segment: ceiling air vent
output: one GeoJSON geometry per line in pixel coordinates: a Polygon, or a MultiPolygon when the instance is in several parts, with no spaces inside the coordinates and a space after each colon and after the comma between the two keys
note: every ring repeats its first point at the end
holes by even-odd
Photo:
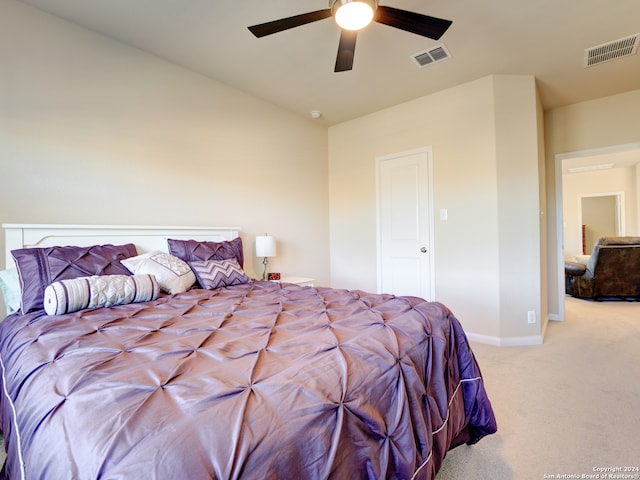
{"type": "Polygon", "coordinates": [[[418,53],[411,56],[414,62],[421,68],[431,64],[439,62],[450,58],[450,55],[443,43],[423,52],[418,53]]]}
{"type": "Polygon", "coordinates": [[[627,37],[590,48],[585,50],[584,58],[585,68],[616,59],[632,55],[636,53],[640,39],[640,34],[636,34],[631,36],[627,37]]]}

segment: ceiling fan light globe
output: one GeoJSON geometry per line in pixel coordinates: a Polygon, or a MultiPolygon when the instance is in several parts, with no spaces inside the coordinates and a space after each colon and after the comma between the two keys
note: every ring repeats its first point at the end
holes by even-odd
{"type": "Polygon", "coordinates": [[[365,27],[372,21],[376,5],[374,1],[370,0],[336,0],[332,7],[335,21],[341,28],[354,31],[359,30],[365,27]]]}

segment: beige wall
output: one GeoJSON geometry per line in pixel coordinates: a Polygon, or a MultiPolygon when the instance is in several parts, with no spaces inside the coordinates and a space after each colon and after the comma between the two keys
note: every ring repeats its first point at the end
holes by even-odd
{"type": "Polygon", "coordinates": [[[516,340],[534,338],[540,334],[540,324],[527,324],[527,311],[534,310],[540,319],[540,223],[538,115],[539,110],[533,77],[524,76],[491,76],[329,128],[329,164],[331,227],[331,272],[333,285],[373,290],[377,288],[375,164],[378,157],[430,146],[433,154],[434,213],[447,208],[448,221],[435,220],[435,299],[448,305],[460,319],[468,333],[478,339],[498,342],[507,337],[516,340]]]}
{"type": "Polygon", "coordinates": [[[542,120],[534,78],[526,76],[496,75],[494,79],[498,199],[500,302],[500,335],[502,339],[528,337],[541,341],[540,334],[547,321],[546,306],[542,304],[541,287],[547,283],[541,278],[542,240],[540,215],[544,208],[539,191],[544,188],[544,177],[540,176],[539,167],[543,153],[539,136],[542,120]],[[528,324],[527,311],[534,311],[537,319],[537,324],[528,324]]]}
{"type": "Polygon", "coordinates": [[[636,234],[640,236],[640,163],[635,166],[635,173],[636,197],[635,205],[636,207],[636,234]]]}
{"type": "Polygon", "coordinates": [[[242,228],[248,272],[261,274],[262,265],[253,252],[255,235],[267,232],[278,238],[278,256],[272,260],[272,271],[315,277],[320,284],[329,283],[327,128],[137,50],[92,33],[13,0],[0,0],[0,223],[50,223],[235,226],[242,228]]]}
{"type": "Polygon", "coordinates": [[[640,89],[626,93],[545,111],[545,145],[548,216],[547,215],[548,267],[549,315],[562,319],[564,295],[560,294],[563,287],[562,280],[562,258],[561,252],[562,226],[557,226],[562,204],[562,191],[559,171],[558,158],[567,153],[601,149],[621,145],[640,144],[640,89]]]}

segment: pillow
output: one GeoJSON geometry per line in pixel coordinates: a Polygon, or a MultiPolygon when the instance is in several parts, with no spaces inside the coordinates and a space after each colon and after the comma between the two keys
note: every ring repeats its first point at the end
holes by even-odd
{"type": "Polygon", "coordinates": [[[214,242],[207,241],[183,240],[168,239],[168,248],[170,253],[188,263],[196,261],[215,260],[222,260],[235,258],[242,269],[243,265],[243,249],[241,237],[238,237],[230,241],[214,242]]]}
{"type": "Polygon", "coordinates": [[[8,315],[15,312],[20,308],[20,286],[18,274],[16,268],[10,268],[0,271],[0,291],[1,289],[6,309],[7,316],[8,315]]]}
{"type": "Polygon", "coordinates": [[[206,289],[214,289],[223,286],[227,286],[247,283],[250,279],[244,272],[235,258],[226,260],[214,260],[190,262],[190,265],[194,272],[201,286],[206,289]]]}
{"type": "Polygon", "coordinates": [[[18,249],[11,252],[17,268],[21,290],[21,310],[23,314],[44,309],[43,302],[45,288],[56,281],[94,275],[130,275],[129,271],[121,264],[120,260],[137,255],[136,247],[131,243],[122,245],[97,245],[82,247],[74,246],[18,249]]]}
{"type": "Polygon", "coordinates": [[[193,272],[187,263],[172,255],[158,251],[154,251],[142,255],[122,260],[122,264],[133,274],[151,274],[155,276],[162,291],[172,294],[186,291],[195,283],[196,279],[193,272]]]}
{"type": "Polygon", "coordinates": [[[102,307],[155,300],[159,294],[159,287],[154,275],[107,275],[101,276],[81,277],[55,282],[46,287],[44,297],[44,309],[48,315],[55,315],[74,312],[82,309],[102,307]]]}

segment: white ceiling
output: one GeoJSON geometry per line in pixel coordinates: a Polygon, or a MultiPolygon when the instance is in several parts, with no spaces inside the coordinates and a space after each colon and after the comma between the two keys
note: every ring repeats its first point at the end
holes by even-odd
{"type": "Polygon", "coordinates": [[[491,74],[515,74],[534,75],[537,79],[544,107],[549,108],[624,92],[640,88],[640,54],[584,69],[583,64],[584,49],[640,32],[640,0],[381,0],[381,4],[450,20],[454,23],[438,42],[376,23],[359,32],[353,71],[333,73],[340,31],[331,18],[259,39],[247,31],[247,26],[329,7],[326,0],[21,0],[26,3],[171,61],[307,117],[313,109],[323,112],[319,122],[331,125],[491,74]],[[418,68],[409,56],[439,44],[445,44],[452,58],[424,68],[418,68]]]}

